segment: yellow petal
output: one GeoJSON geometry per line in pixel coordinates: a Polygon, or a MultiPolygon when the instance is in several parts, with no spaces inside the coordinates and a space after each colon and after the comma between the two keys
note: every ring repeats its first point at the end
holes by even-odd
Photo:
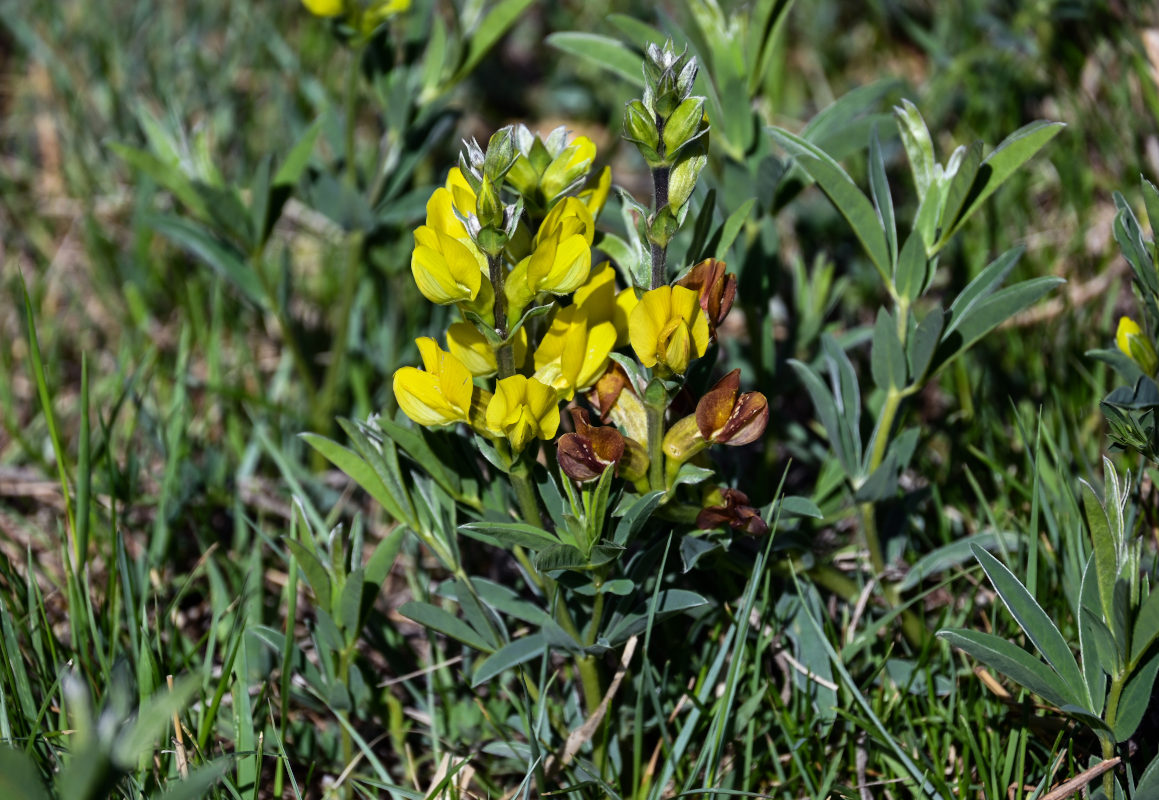
{"type": "Polygon", "coordinates": [[[646,368],[656,365],[658,340],[662,330],[667,323],[670,309],[671,287],[663,286],[645,293],[631,313],[629,319],[629,336],[630,342],[640,361],[646,368]]]}
{"type": "Polygon", "coordinates": [[[560,242],[553,253],[553,259],[549,273],[541,282],[539,286],[540,290],[559,295],[569,294],[582,285],[589,275],[591,260],[591,250],[589,244],[582,235],[572,235],[560,242]]]}
{"type": "Polygon", "coordinates": [[[590,388],[604,372],[610,359],[610,353],[614,349],[617,335],[614,325],[610,322],[603,322],[589,328],[582,366],[574,383],[574,389],[581,391],[590,388]]]}
{"type": "Polygon", "coordinates": [[[344,10],[344,4],[343,0],[303,0],[303,5],[307,8],[310,13],[320,17],[333,17],[342,14],[344,10]]]}
{"type": "Polygon", "coordinates": [[[446,336],[449,351],[476,377],[489,377],[497,371],[496,355],[489,341],[471,322],[457,322],[448,327],[446,336]]]}
{"type": "Polygon", "coordinates": [[[631,313],[639,303],[639,299],[634,289],[629,288],[617,293],[615,300],[615,307],[612,320],[616,330],[616,341],[615,348],[623,347],[629,340],[629,321],[631,313]]]}
{"type": "Polygon", "coordinates": [[[531,378],[526,385],[526,405],[536,422],[537,434],[541,439],[549,439],[554,436],[559,426],[560,418],[557,394],[553,388],[531,378]]]}
{"type": "Polygon", "coordinates": [[[606,166],[601,172],[594,186],[579,193],[578,197],[589,210],[594,218],[599,216],[609,196],[611,184],[611,169],[606,166]]]}
{"type": "Polygon", "coordinates": [[[673,328],[666,344],[662,359],[667,366],[674,372],[682,374],[686,371],[690,358],[691,343],[689,329],[684,323],[678,322],[673,328]]]}
{"type": "Polygon", "coordinates": [[[1140,326],[1132,319],[1126,316],[1122,316],[1119,321],[1116,336],[1116,343],[1119,350],[1130,356],[1129,336],[1137,335],[1142,332],[1140,326]]]}

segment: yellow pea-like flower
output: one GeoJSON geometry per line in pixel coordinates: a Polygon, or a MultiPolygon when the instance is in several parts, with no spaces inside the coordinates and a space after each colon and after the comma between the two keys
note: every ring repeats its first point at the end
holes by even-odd
{"type": "Polygon", "coordinates": [[[473,246],[434,228],[424,225],[415,230],[414,235],[416,245],[411,258],[412,275],[421,293],[430,301],[437,304],[446,304],[475,300],[479,293],[483,277],[473,246]]]}
{"type": "Polygon", "coordinates": [[[1138,324],[1131,318],[1124,316],[1119,319],[1116,335],[1116,342],[1118,349],[1132,359],[1144,373],[1153,377],[1159,367],[1159,356],[1156,352],[1154,345],[1138,324]]]}
{"type": "Polygon", "coordinates": [[[559,310],[534,354],[535,378],[557,390],[563,400],[570,400],[576,392],[588,389],[600,378],[607,366],[616,341],[615,327],[609,319],[592,324],[583,308],[574,305],[559,310]]]}
{"type": "Polygon", "coordinates": [[[615,350],[629,342],[628,320],[632,310],[639,301],[634,290],[630,288],[617,292],[615,286],[615,271],[610,262],[604,261],[592,268],[587,281],[574,292],[573,303],[583,309],[587,314],[590,326],[607,321],[613,322],[616,332],[615,350]]]}
{"type": "Polygon", "coordinates": [[[596,145],[587,137],[579,136],[562,150],[545,169],[539,183],[544,197],[550,203],[561,194],[566,191],[588,171],[596,156],[596,145]]]}
{"type": "MultiPolygon", "coordinates": [[[[496,352],[492,345],[473,323],[466,322],[458,322],[449,326],[447,333],[448,348],[451,354],[458,358],[475,377],[489,377],[495,374],[498,369],[496,352]]],[[[513,351],[514,361],[517,366],[523,363],[526,356],[528,343],[526,329],[521,326],[513,342],[513,351]]]]}
{"type": "Polygon", "coordinates": [[[562,295],[571,293],[584,284],[589,275],[591,267],[591,247],[594,237],[594,219],[584,204],[575,197],[567,197],[556,205],[542,223],[533,243],[532,252],[515,266],[507,279],[507,291],[509,306],[515,314],[540,292],[562,295]]]}
{"type": "Polygon", "coordinates": [[[610,192],[611,182],[611,167],[605,167],[600,173],[593,184],[589,182],[589,187],[580,192],[578,197],[587,207],[594,217],[598,217],[607,201],[610,192]]]}
{"type": "Polygon", "coordinates": [[[659,364],[676,373],[684,374],[691,358],[703,356],[709,343],[709,328],[707,318],[700,307],[697,293],[682,286],[662,286],[643,294],[629,318],[629,335],[631,344],[642,364],[650,368],[659,364]]]}
{"type": "Polygon", "coordinates": [[[476,392],[470,372],[462,362],[450,353],[442,350],[432,338],[423,337],[416,340],[423,363],[423,371],[413,367],[403,367],[396,371],[393,378],[393,386],[396,400],[405,414],[418,424],[429,427],[470,421],[472,405],[476,392]]]}
{"type": "Polygon", "coordinates": [[[344,13],[345,9],[345,4],[344,0],[302,0],[303,4],[312,15],[328,18],[338,16],[344,13]]]}
{"type": "Polygon", "coordinates": [[[520,453],[532,438],[551,439],[557,431],[560,420],[557,395],[554,389],[535,379],[516,374],[498,381],[495,394],[487,405],[486,416],[486,426],[489,432],[507,439],[515,453],[520,453]]]}

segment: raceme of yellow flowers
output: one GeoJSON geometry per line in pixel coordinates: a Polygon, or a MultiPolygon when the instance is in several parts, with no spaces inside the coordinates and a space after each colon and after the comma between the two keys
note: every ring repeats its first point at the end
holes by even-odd
{"type": "MultiPolygon", "coordinates": [[[[417,424],[433,427],[463,423],[517,457],[536,440],[552,440],[560,428],[560,405],[570,402],[575,430],[558,441],[558,463],[565,473],[579,482],[596,479],[611,465],[641,489],[648,468],[642,389],[611,356],[629,345],[637,362],[665,380],[683,377],[693,360],[704,356],[735,296],[737,280],[712,259],[693,267],[676,283],[645,291],[632,287],[616,288],[616,270],[608,260],[592,264],[596,222],[610,192],[610,169],[593,172],[596,148],[585,136],[569,140],[562,128],[543,138],[520,126],[498,132],[485,150],[470,141],[459,164],[428,200],[424,224],[415,229],[411,269],[417,288],[431,303],[455,306],[461,317],[445,331],[446,350],[432,338],[417,339],[423,369],[406,366],[396,372],[392,382],[399,407],[417,424]],[[575,404],[582,398],[587,402],[604,425],[589,423],[588,411],[575,404]]],[[[673,424],[663,446],[670,472],[709,444],[744,444],[764,432],[769,412],[763,394],[738,392],[739,374],[734,371],[702,398],[695,414],[673,424]]]]}

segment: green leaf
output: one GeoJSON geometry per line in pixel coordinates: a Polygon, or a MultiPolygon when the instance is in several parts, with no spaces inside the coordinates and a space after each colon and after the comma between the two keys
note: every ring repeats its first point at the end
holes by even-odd
{"type": "Polygon", "coordinates": [[[1136,785],[1132,800],[1159,800],[1159,755],[1145,769],[1136,785]]]}
{"type": "Polygon", "coordinates": [[[472,679],[471,687],[477,687],[510,668],[547,653],[547,639],[541,634],[537,633],[522,637],[503,646],[477,664],[472,679]]]}
{"type": "Polygon", "coordinates": [[[1085,698],[1085,682],[1072,652],[1055,624],[1022,584],[1006,566],[981,547],[973,545],[971,549],[997,592],[1028,638],[1038,649],[1059,676],[1067,690],[1066,697],[1068,702],[1089,710],[1090,704],[1089,698],[1085,698]]]}
{"type": "Polygon", "coordinates": [[[557,544],[539,553],[534,563],[537,570],[541,572],[550,572],[567,570],[588,571],[618,558],[624,551],[622,547],[606,544],[596,545],[589,556],[585,556],[583,552],[574,546],[563,544],[557,544]]]}
{"type": "Polygon", "coordinates": [[[692,591],[676,589],[658,591],[655,596],[650,598],[644,610],[629,614],[612,623],[606,637],[613,646],[643,632],[647,626],[650,615],[657,622],[681,612],[704,605],[708,602],[704,597],[692,591]]]}
{"type": "Polygon", "coordinates": [[[1138,611],[1134,626],[1132,640],[1131,663],[1136,663],[1159,636],[1159,587],[1154,587],[1138,611]]]}
{"type": "Polygon", "coordinates": [[[451,83],[457,83],[471,73],[474,68],[483,57],[532,4],[535,0],[502,0],[491,7],[476,29],[469,33],[466,56],[451,83]]]}
{"type": "Polygon", "coordinates": [[[949,231],[943,233],[942,241],[948,240],[981,206],[1013,173],[1033,156],[1062,130],[1064,123],[1039,120],[1022,127],[1003,140],[993,152],[983,160],[967,203],[949,231]]]}
{"type": "Polygon", "coordinates": [[[24,753],[5,744],[0,744],[0,796],[14,800],[52,800],[33,761],[24,753]]]}
{"type": "Polygon", "coordinates": [[[201,260],[240,291],[249,302],[262,309],[269,309],[264,290],[257,275],[236,248],[218,239],[199,223],[169,215],[151,214],[145,217],[144,224],[169,239],[201,260]]]}
{"type": "Polygon", "coordinates": [[[1106,512],[1101,500],[1087,481],[1081,480],[1084,502],[1084,515],[1091,532],[1097,590],[1104,617],[1108,620],[1112,618],[1114,601],[1114,587],[1118,574],[1118,561],[1116,544],[1106,512]]]}
{"type": "Polygon", "coordinates": [[[813,370],[808,365],[791,358],[789,363],[810,396],[816,413],[828,437],[831,446],[848,475],[856,474],[860,459],[852,453],[846,451],[845,441],[848,437],[842,432],[836,406],[833,395],[813,370]]]}
{"type": "Polygon", "coordinates": [[[880,225],[885,235],[890,254],[891,273],[896,273],[898,262],[898,251],[896,222],[891,193],[886,174],[877,125],[874,125],[870,138],[869,151],[869,177],[871,194],[880,225]]]}
{"type": "Polygon", "coordinates": [[[911,302],[920,296],[925,286],[928,268],[928,260],[924,244],[919,233],[914,230],[907,239],[902,248],[894,274],[893,284],[897,295],[911,302]]]}
{"type": "Polygon", "coordinates": [[[729,250],[748,218],[756,202],[756,198],[749,198],[736,209],[726,220],[722,226],[716,248],[716,258],[725,259],[729,250]]]}
{"type": "Polygon", "coordinates": [[[191,771],[188,776],[178,781],[169,783],[167,788],[150,796],[150,800],[198,800],[210,796],[209,791],[230,769],[234,764],[233,759],[229,757],[222,757],[202,765],[191,771]]]}
{"type": "Polygon", "coordinates": [[[938,636],[958,648],[1056,706],[1072,704],[1072,693],[1050,667],[1021,648],[995,635],[966,629],[939,630],[938,636]]]}
{"type": "Polygon", "coordinates": [[[1033,304],[1053,289],[1065,282],[1063,278],[1041,277],[1022,282],[1002,290],[973,307],[968,316],[955,320],[957,327],[951,332],[944,334],[935,360],[936,368],[941,368],[966,351],[977,341],[996,327],[1033,304]]]}
{"type": "Polygon", "coordinates": [[[973,558],[971,547],[975,545],[991,550],[996,549],[1014,550],[1019,547],[1020,539],[1016,533],[1002,531],[984,531],[934,549],[916,561],[898,585],[898,591],[906,592],[916,587],[928,578],[939,575],[960,566],[973,558]]]}
{"type": "Polygon", "coordinates": [[[953,332],[963,320],[968,317],[975,307],[999,289],[1025,251],[1023,247],[1016,247],[1005,252],[993,261],[967,285],[951,305],[949,312],[949,318],[946,331],[947,335],[953,332]]]}
{"type": "Polygon", "coordinates": [[[981,166],[983,145],[981,141],[975,141],[970,147],[963,150],[955,172],[946,188],[939,226],[942,233],[932,252],[938,252],[947,242],[957,228],[960,215],[976,188],[976,180],[981,166]]]}
{"type": "Polygon", "coordinates": [[[151,178],[175,196],[198,217],[202,219],[211,219],[211,215],[206,198],[198,192],[193,183],[181,170],[177,162],[170,163],[149,152],[114,142],[109,144],[109,148],[135,170],[151,178]]]}
{"type": "Polygon", "coordinates": [[[897,332],[896,322],[888,310],[881,308],[878,313],[873,332],[871,351],[871,370],[874,382],[881,389],[895,389],[899,390],[905,386],[907,365],[904,351],[897,332]]]}
{"type": "Polygon", "coordinates": [[[353,480],[381,505],[394,519],[417,528],[414,518],[404,512],[401,504],[388,489],[384,481],[370,464],[355,452],[323,436],[312,433],[303,433],[299,436],[353,480]]]}
{"type": "Polygon", "coordinates": [[[1156,652],[1147,663],[1136,671],[1128,680],[1121,694],[1117,715],[1113,723],[1113,732],[1117,742],[1124,742],[1131,738],[1151,704],[1152,692],[1156,676],[1159,671],[1159,652],[1156,652]]]}
{"type": "Polygon", "coordinates": [[[1106,698],[1106,675],[1115,674],[1118,664],[1113,639],[1103,624],[1097,611],[1099,603],[1096,581],[1093,572],[1093,559],[1088,559],[1084,569],[1080,586],[1077,620],[1078,624],[1080,660],[1089,695],[1092,701],[1091,711],[1097,715],[1102,714],[1106,698]]]}
{"type": "Polygon", "coordinates": [[[904,148],[906,152],[920,203],[924,203],[929,188],[934,182],[936,161],[932,140],[927,127],[916,106],[907,99],[903,99],[901,106],[893,109],[904,148]]]}
{"type": "Polygon", "coordinates": [[[363,594],[365,586],[365,570],[360,567],[353,570],[346,576],[339,599],[337,614],[348,645],[352,644],[357,640],[361,627],[363,603],[363,594]]]}
{"type": "Polygon", "coordinates": [[[329,612],[332,607],[332,585],[329,573],[326,568],[314,553],[299,541],[287,538],[285,541],[299,567],[304,573],[317,601],[317,606],[329,612]]]}
{"type": "Polygon", "coordinates": [[[774,507],[782,514],[801,517],[808,517],[816,519],[823,519],[824,515],[820,508],[813,501],[805,497],[792,495],[781,498],[774,507]]]}
{"type": "Polygon", "coordinates": [[[885,233],[874,207],[841,166],[827,154],[815,145],[780,128],[773,127],[767,129],[770,134],[817,183],[849,224],[884,281],[889,284],[892,267],[885,233]]]}
{"type": "Polygon", "coordinates": [[[459,526],[460,531],[489,543],[508,548],[519,546],[534,551],[538,551],[560,544],[559,539],[541,528],[522,523],[503,523],[484,520],[459,526]]]}
{"type": "Polygon", "coordinates": [[[864,481],[858,488],[855,494],[855,501],[860,502],[878,502],[893,497],[897,492],[898,465],[896,452],[890,451],[878,467],[864,481]]]}
{"type": "Polygon", "coordinates": [[[634,87],[643,89],[644,82],[640,56],[622,43],[615,39],[597,34],[578,32],[555,32],[546,37],[547,43],[560,50],[588,61],[622,78],[634,87]]]}
{"type": "Polygon", "coordinates": [[[464,622],[440,607],[420,601],[408,601],[399,608],[399,613],[429,629],[446,635],[480,652],[490,653],[494,650],[479,634],[464,622]]]}
{"type": "Polygon", "coordinates": [[[664,499],[666,493],[660,490],[656,490],[635,498],[631,505],[623,513],[613,535],[613,542],[618,545],[625,546],[635,538],[650,518],[652,513],[664,499]]]}
{"type": "Polygon", "coordinates": [[[928,312],[911,335],[907,343],[907,355],[909,364],[910,374],[914,383],[918,384],[924,379],[940,340],[943,326],[946,315],[940,307],[935,307],[928,312]]]}
{"type": "Polygon", "coordinates": [[[273,185],[292,186],[297,184],[308,165],[314,146],[323,126],[324,117],[320,116],[310,124],[295,143],[278,169],[273,179],[273,185]]]}

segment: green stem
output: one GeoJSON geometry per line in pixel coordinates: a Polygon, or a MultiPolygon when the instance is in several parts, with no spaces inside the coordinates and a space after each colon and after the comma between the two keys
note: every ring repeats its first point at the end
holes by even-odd
{"type": "MultiPolygon", "coordinates": [[[[1127,670],[1122,670],[1112,678],[1111,687],[1104,713],[1104,719],[1107,725],[1113,730],[1116,722],[1121,695],[1126,683],[1127,670]]],[[[1102,748],[1102,755],[1105,760],[1114,757],[1114,740],[1108,733],[1099,736],[1102,748]]],[[[1114,781],[1113,770],[1108,770],[1103,776],[1103,788],[1106,798],[1114,798],[1114,781]]]]}

